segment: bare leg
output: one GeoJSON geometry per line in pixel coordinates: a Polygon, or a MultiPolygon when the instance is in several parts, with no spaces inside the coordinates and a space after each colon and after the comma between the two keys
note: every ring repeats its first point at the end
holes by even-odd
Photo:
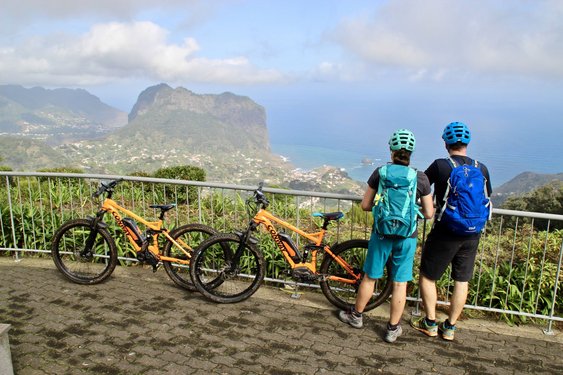
{"type": "Polygon", "coordinates": [[[357,298],[356,296],[355,309],[356,311],[361,313],[363,312],[373,293],[375,287],[375,283],[376,279],[372,279],[366,275],[364,275],[359,288],[357,298]]]}
{"type": "Polygon", "coordinates": [[[399,324],[403,313],[406,301],[407,282],[393,282],[393,288],[391,300],[390,312],[390,316],[389,323],[393,325],[399,324]]]}
{"type": "Polygon", "coordinates": [[[422,300],[427,319],[436,320],[436,311],[437,295],[435,281],[429,279],[422,275],[420,275],[420,279],[419,283],[420,287],[422,300]]]}
{"type": "Polygon", "coordinates": [[[451,301],[450,300],[449,321],[451,325],[455,324],[460,316],[466,301],[468,293],[468,282],[461,282],[455,281],[454,288],[451,301]]]}

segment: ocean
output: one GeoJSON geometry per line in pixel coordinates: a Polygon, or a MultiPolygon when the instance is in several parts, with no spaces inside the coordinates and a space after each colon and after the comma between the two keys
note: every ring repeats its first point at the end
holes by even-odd
{"type": "MultiPolygon", "coordinates": [[[[358,181],[366,182],[374,169],[390,160],[390,153],[386,150],[382,152],[377,150],[365,151],[352,151],[341,149],[307,145],[272,143],[271,147],[273,153],[284,157],[297,168],[305,170],[310,170],[324,165],[328,165],[344,169],[350,177],[358,181]],[[372,164],[366,163],[369,159],[372,164]]],[[[556,160],[548,156],[543,152],[535,150],[527,153],[515,154],[501,153],[494,149],[483,148],[469,155],[483,161],[490,171],[493,188],[500,186],[523,172],[548,173],[563,173],[563,165],[560,158],[556,160]]],[[[432,153],[432,157],[425,158],[414,153],[412,166],[420,170],[425,170],[434,158],[445,157],[446,153],[445,148],[432,153]]]]}
{"type": "Polygon", "coordinates": [[[284,157],[297,168],[305,170],[310,170],[324,165],[328,165],[345,169],[349,176],[357,181],[366,182],[376,166],[384,163],[381,159],[388,156],[366,153],[364,154],[356,152],[305,145],[277,144],[271,144],[273,153],[284,157]]]}

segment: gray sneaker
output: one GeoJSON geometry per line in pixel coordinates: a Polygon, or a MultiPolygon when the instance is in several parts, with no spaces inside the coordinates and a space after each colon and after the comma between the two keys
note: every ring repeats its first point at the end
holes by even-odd
{"type": "Polygon", "coordinates": [[[393,330],[389,330],[391,329],[387,328],[386,334],[384,338],[385,341],[389,343],[392,343],[396,341],[398,337],[402,335],[403,331],[401,326],[398,326],[397,329],[393,330]]]}
{"type": "Polygon", "coordinates": [[[339,319],[343,322],[348,324],[355,328],[362,328],[363,326],[363,319],[362,315],[358,316],[354,314],[351,312],[341,310],[338,315],[339,319]]]}

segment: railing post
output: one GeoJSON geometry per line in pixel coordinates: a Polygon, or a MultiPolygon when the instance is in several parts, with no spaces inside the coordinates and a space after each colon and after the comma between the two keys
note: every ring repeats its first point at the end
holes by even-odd
{"type": "MultiPolygon", "coordinates": [[[[7,194],[9,209],[12,234],[14,246],[15,249],[16,247],[16,237],[14,220],[12,202],[11,195],[11,191],[10,180],[8,176],[6,176],[6,180],[7,194]]],[[[16,261],[19,261],[19,252],[15,250],[16,256],[16,261]]]]}
{"type": "MultiPolygon", "coordinates": [[[[552,302],[552,305],[549,317],[553,318],[555,313],[555,307],[557,299],[558,286],[561,269],[562,265],[563,253],[563,240],[560,247],[560,252],[557,270],[556,274],[554,290],[554,294],[552,302]]],[[[544,334],[548,335],[552,335],[555,333],[552,331],[553,319],[549,319],[548,322],[548,326],[546,330],[544,330],[544,334]]]]}

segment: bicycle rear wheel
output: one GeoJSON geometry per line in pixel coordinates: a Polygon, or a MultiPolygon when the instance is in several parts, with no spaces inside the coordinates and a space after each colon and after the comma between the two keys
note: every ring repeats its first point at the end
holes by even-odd
{"type": "MultiPolygon", "coordinates": [[[[354,274],[362,276],[357,281],[350,283],[345,281],[351,281],[355,278],[348,272],[337,262],[335,258],[326,253],[320,268],[320,273],[325,276],[324,280],[320,282],[321,290],[328,300],[334,305],[343,310],[347,309],[354,304],[363,273],[362,267],[367,254],[368,244],[368,240],[349,240],[337,245],[331,249],[335,256],[342,258],[354,271],[354,274]]],[[[392,290],[392,282],[388,278],[390,271],[390,263],[388,262],[384,272],[384,276],[376,281],[374,293],[366,306],[364,311],[370,310],[380,305],[387,300],[392,290]]]]}
{"type": "MultiPolygon", "coordinates": [[[[169,235],[182,246],[184,250],[191,255],[198,245],[211,236],[218,233],[213,228],[202,224],[187,224],[173,230],[169,235]]],[[[196,289],[190,277],[189,270],[189,266],[184,264],[167,261],[162,261],[163,265],[168,275],[174,283],[181,287],[194,292],[196,289]]],[[[166,241],[163,250],[163,255],[167,257],[176,258],[182,260],[189,260],[190,258],[180,249],[170,241],[166,241]]]]}
{"type": "Polygon", "coordinates": [[[264,278],[265,268],[263,256],[253,244],[248,243],[242,244],[240,238],[234,234],[218,234],[205,241],[197,248],[191,261],[190,270],[190,275],[195,286],[206,298],[219,303],[233,303],[242,301],[250,297],[259,287],[264,278]],[[234,256],[239,246],[242,246],[242,255],[235,264],[234,256]]]}
{"type": "Polygon", "coordinates": [[[75,283],[84,284],[95,284],[103,281],[110,276],[117,264],[117,249],[114,241],[107,229],[103,228],[97,228],[94,240],[91,249],[85,249],[87,241],[92,232],[91,221],[87,219],[74,219],[63,224],[56,232],[53,238],[51,252],[53,260],[56,266],[63,274],[67,278],[75,283]]]}

